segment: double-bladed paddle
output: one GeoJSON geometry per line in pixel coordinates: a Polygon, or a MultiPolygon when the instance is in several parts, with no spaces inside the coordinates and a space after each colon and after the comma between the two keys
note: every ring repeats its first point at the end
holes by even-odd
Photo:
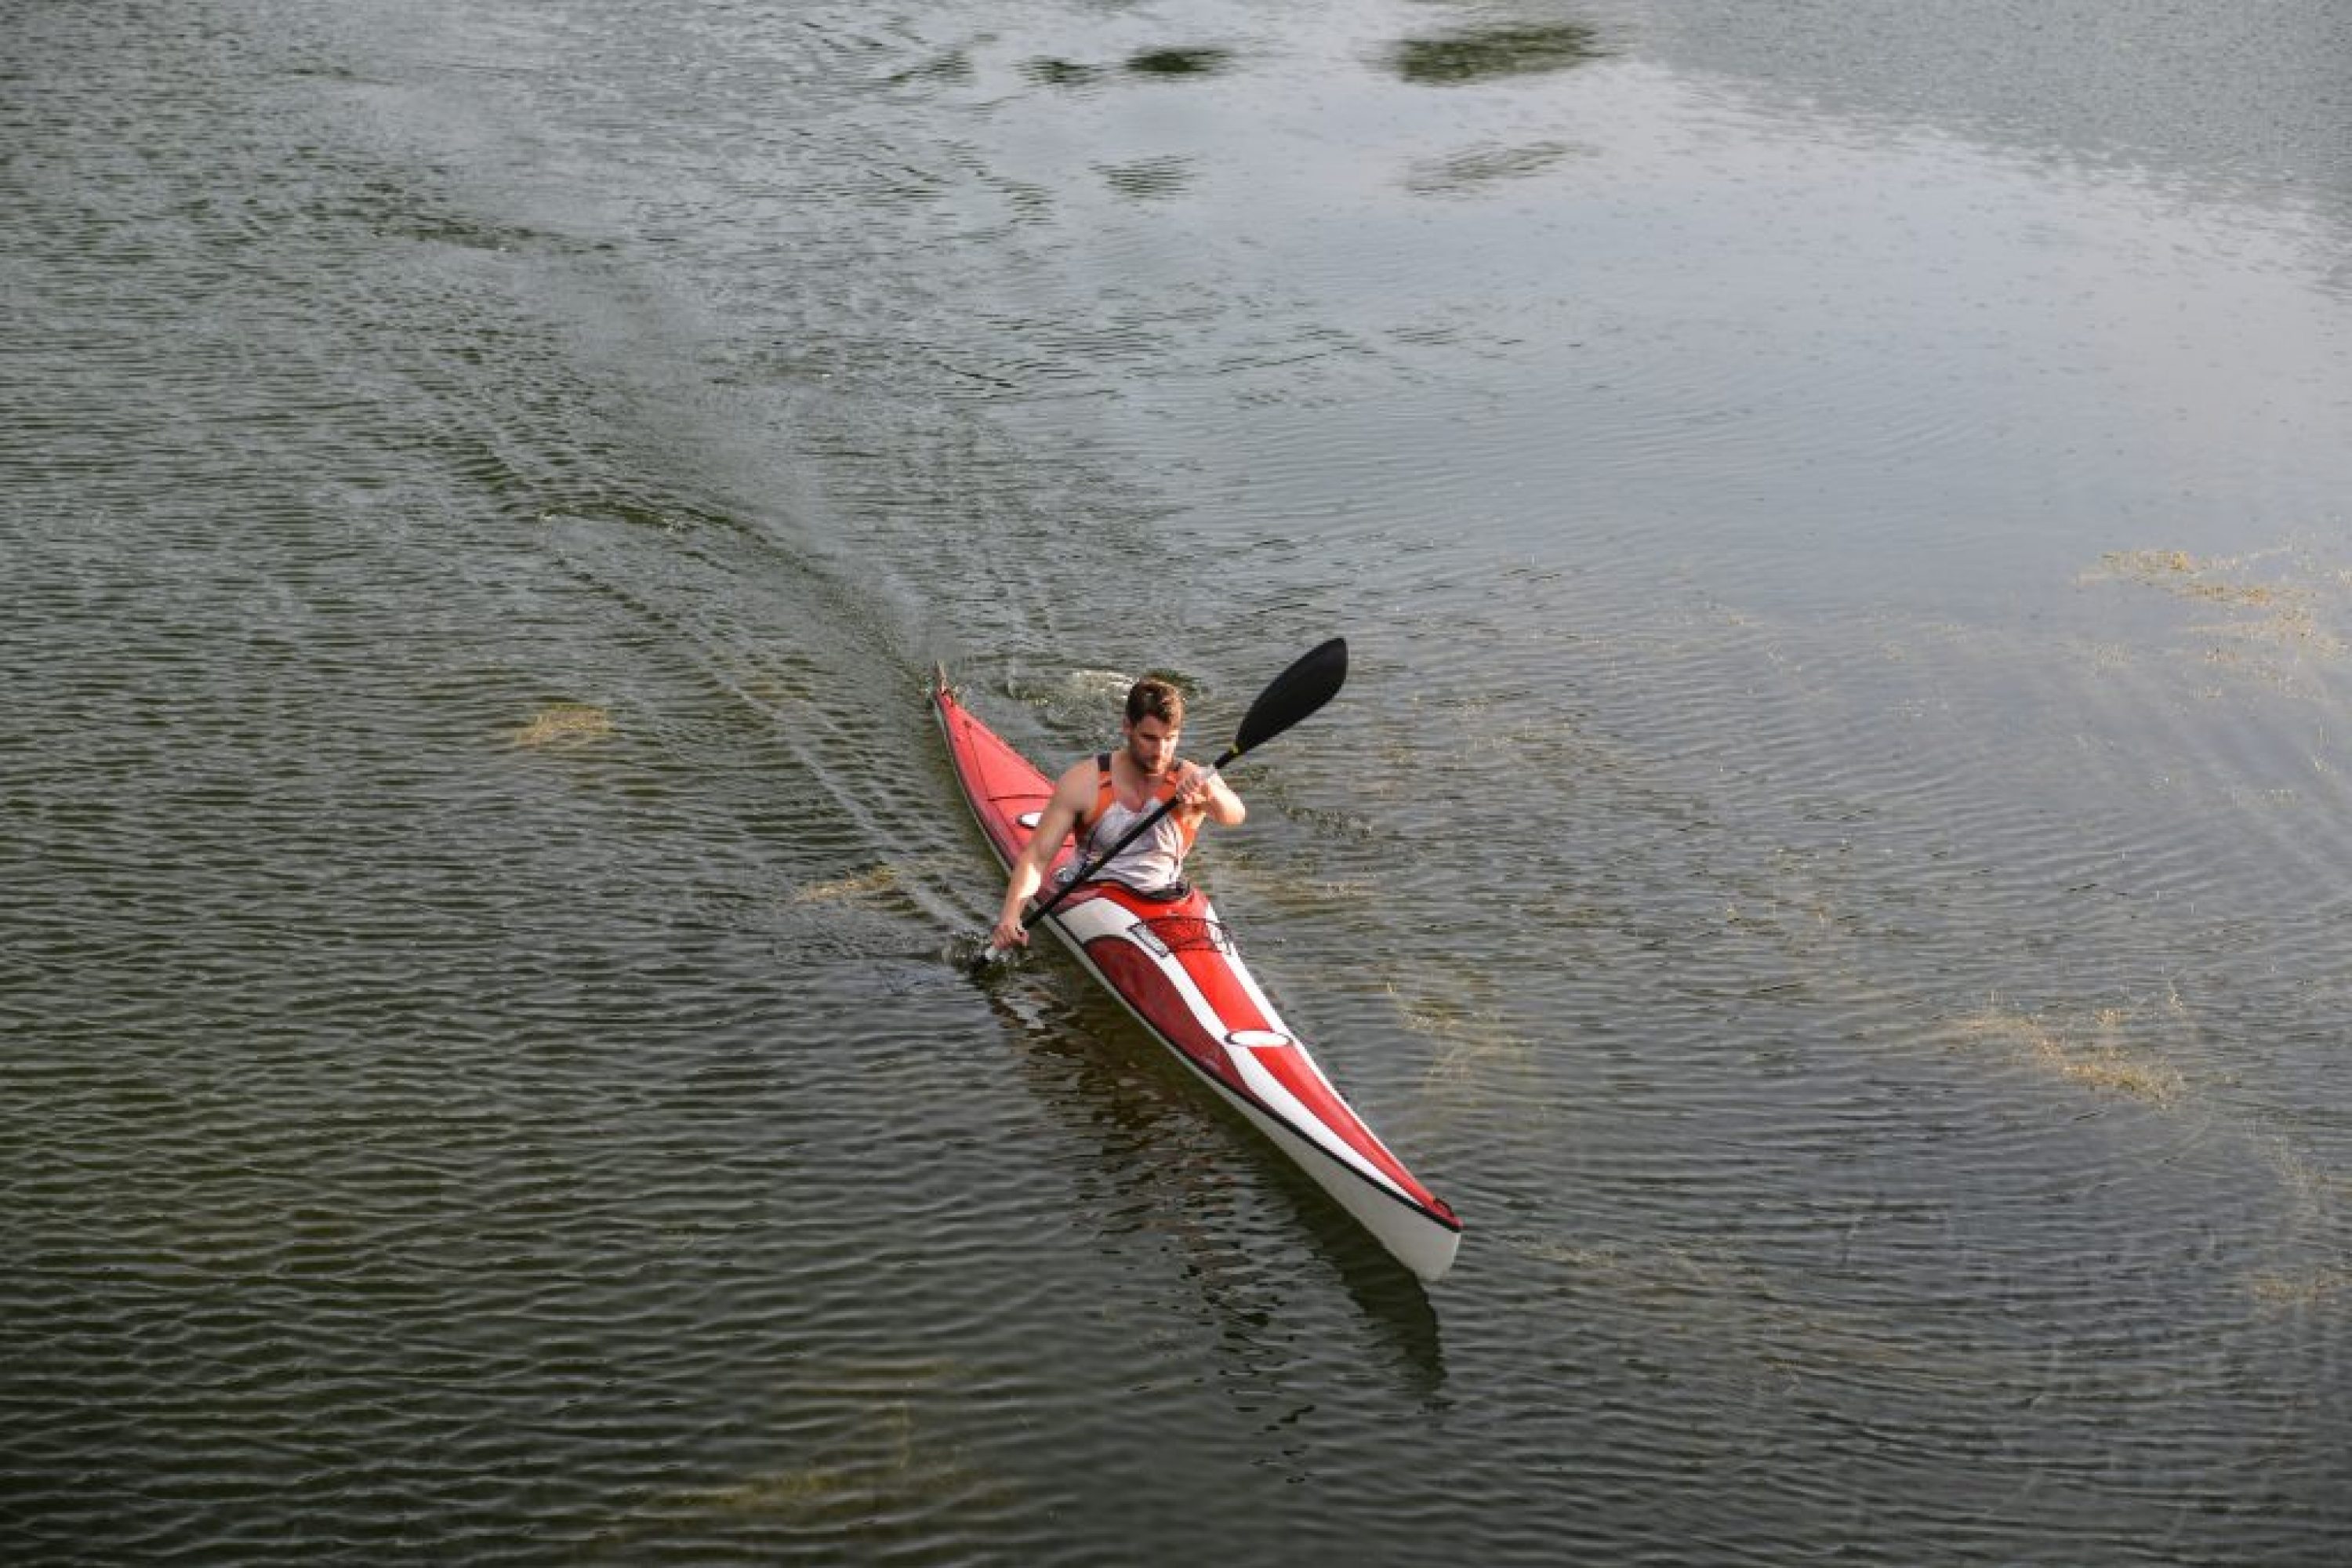
{"type": "MultiPolygon", "coordinates": [[[[1326,705],[1340,690],[1348,669],[1346,639],[1337,637],[1307,652],[1271,681],[1247,710],[1232,743],[1208,770],[1213,774],[1288,730],[1326,705]]],[[[1167,816],[1176,804],[1172,796],[1135,824],[1107,850],[1087,864],[1046,898],[1033,904],[1021,919],[1024,930],[1032,927],[1075,889],[1167,816]]],[[[999,955],[999,950],[991,947],[983,955],[983,963],[999,955]]]]}

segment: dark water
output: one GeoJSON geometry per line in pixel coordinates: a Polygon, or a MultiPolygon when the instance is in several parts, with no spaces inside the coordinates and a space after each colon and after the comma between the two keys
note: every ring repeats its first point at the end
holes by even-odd
{"type": "Polygon", "coordinates": [[[2352,1541],[2352,1121],[2341,1077],[2352,1026],[2352,27],[2331,0],[2248,5],[827,5],[81,0],[0,6],[0,1561],[61,1562],[2335,1563],[2352,1541]],[[1044,759],[1094,748],[1124,678],[1162,665],[1194,683],[1203,749],[1292,654],[1339,632],[1356,652],[1349,692],[1238,774],[1254,811],[1202,864],[1264,979],[1369,1117],[1469,1220],[1457,1272],[1426,1294],[1054,959],[976,984],[951,962],[997,894],[921,704],[929,662],[949,660],[980,711],[1044,759]]]}

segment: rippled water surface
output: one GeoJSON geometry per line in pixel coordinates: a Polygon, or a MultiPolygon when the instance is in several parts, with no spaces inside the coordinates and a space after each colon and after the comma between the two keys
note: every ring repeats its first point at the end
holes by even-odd
{"type": "Polygon", "coordinates": [[[0,47],[0,1560],[10,1562],[2330,1563],[2352,1542],[2352,1122],[2341,1076],[2352,1025],[2352,240],[2351,27],[2337,5],[835,5],[95,0],[10,7],[0,47]],[[935,659],[1007,736],[1048,762],[1100,745],[1122,682],[1150,666],[1191,682],[1204,752],[1291,656],[1332,634],[1355,652],[1342,700],[1235,770],[1253,813],[1198,862],[1262,977],[1358,1105],[1469,1224],[1456,1272],[1425,1291],[1055,956],[974,981],[959,965],[999,891],[922,702],[935,659]]]}

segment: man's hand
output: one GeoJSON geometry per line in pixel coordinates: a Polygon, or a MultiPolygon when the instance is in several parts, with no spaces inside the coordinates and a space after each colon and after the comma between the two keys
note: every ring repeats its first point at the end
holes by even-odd
{"type": "Polygon", "coordinates": [[[1174,803],[1188,809],[1205,810],[1215,795],[1216,774],[1190,762],[1182,765],[1174,803]]]}

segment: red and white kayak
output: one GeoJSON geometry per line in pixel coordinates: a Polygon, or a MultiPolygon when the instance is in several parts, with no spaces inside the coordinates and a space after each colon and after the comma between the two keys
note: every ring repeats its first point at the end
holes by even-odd
{"type": "MultiPolygon", "coordinates": [[[[1424,1186],[1353,1111],[1262,993],[1205,895],[1196,889],[1173,902],[1148,900],[1114,882],[1078,888],[1041,920],[1146,1027],[1307,1172],[1419,1278],[1433,1282],[1449,1271],[1459,1244],[1461,1223],[1451,1208],[1424,1186]]],[[[961,705],[940,674],[933,702],[967,800],[999,861],[1009,870],[1051,795],[1052,781],[961,705]]],[[[1056,873],[1071,859],[1075,846],[1065,846],[1053,865],[1056,873]]]]}

